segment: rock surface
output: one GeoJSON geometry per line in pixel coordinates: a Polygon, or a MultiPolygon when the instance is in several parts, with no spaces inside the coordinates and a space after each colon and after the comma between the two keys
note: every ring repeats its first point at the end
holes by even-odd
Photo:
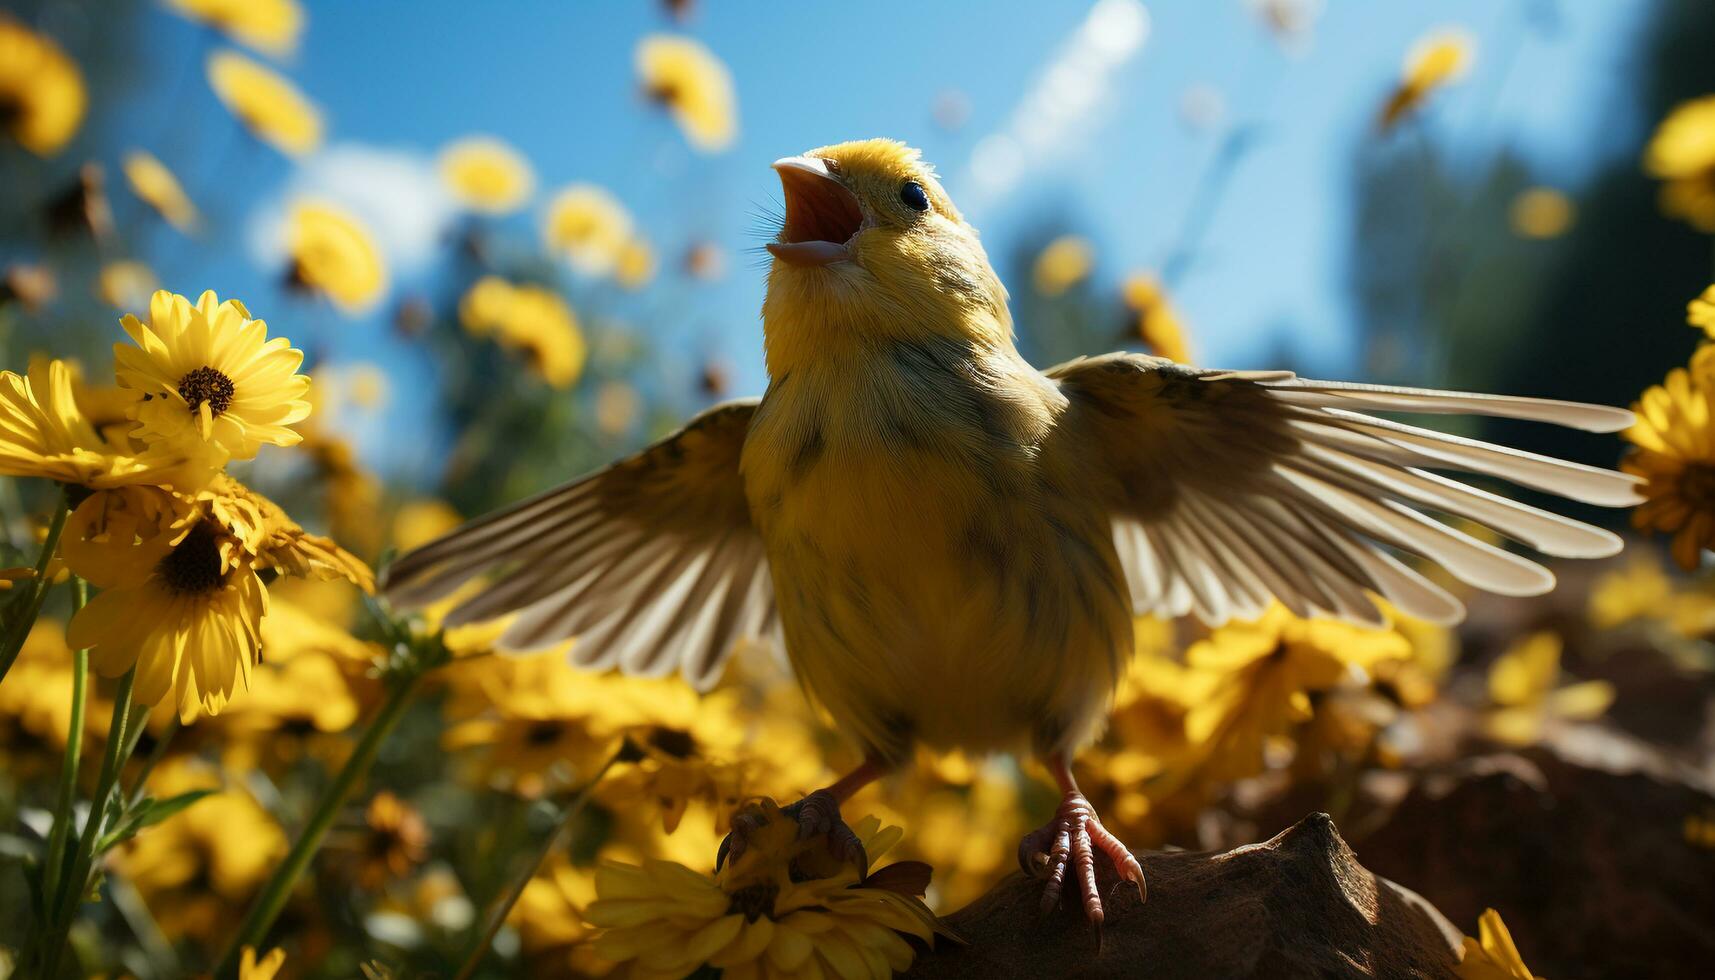
{"type": "Polygon", "coordinates": [[[1147,852],[1137,854],[1149,883],[1149,900],[1141,905],[1133,891],[1118,884],[1105,862],[1098,862],[1107,875],[1100,880],[1108,917],[1100,946],[1074,900],[1068,899],[1056,913],[1038,915],[1041,882],[1015,873],[982,898],[945,920],[969,945],[961,947],[943,941],[934,952],[923,954],[908,976],[962,978],[1148,976],[1152,978],[1451,977],[1457,959],[1461,933],[1417,894],[1376,876],[1360,865],[1326,814],[1314,814],[1268,841],[1223,853],[1147,852]]]}

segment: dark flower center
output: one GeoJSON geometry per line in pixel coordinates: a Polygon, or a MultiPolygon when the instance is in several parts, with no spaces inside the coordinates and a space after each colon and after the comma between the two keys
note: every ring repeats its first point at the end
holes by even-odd
{"type": "Polygon", "coordinates": [[[1690,463],[1684,469],[1679,482],[1680,495],[1695,509],[1702,512],[1715,512],[1715,465],[1699,463],[1690,463]]]}
{"type": "Polygon", "coordinates": [[[771,916],[780,887],[772,882],[763,882],[740,889],[732,894],[728,911],[742,913],[748,922],[753,922],[765,915],[771,916]]]}
{"type": "Polygon", "coordinates": [[[525,735],[526,744],[537,747],[551,745],[558,741],[563,730],[563,726],[558,721],[538,721],[530,726],[525,735]]]}
{"type": "Polygon", "coordinates": [[[233,381],[223,373],[212,367],[202,365],[180,378],[177,388],[178,392],[187,402],[191,411],[195,413],[204,402],[208,403],[214,416],[218,416],[225,412],[230,405],[235,391],[233,381]]]}
{"type": "Polygon", "coordinates": [[[183,595],[195,595],[208,592],[220,586],[223,580],[221,555],[215,534],[206,523],[198,523],[172,552],[158,563],[157,572],[171,592],[183,595]]]}
{"type": "Polygon", "coordinates": [[[683,730],[657,727],[651,731],[647,740],[651,746],[676,759],[688,758],[695,753],[696,744],[691,735],[683,730]]]}

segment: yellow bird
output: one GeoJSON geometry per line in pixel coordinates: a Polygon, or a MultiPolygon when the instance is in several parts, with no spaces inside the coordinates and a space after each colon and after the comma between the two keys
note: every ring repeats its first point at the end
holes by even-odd
{"type": "MultiPolygon", "coordinates": [[[[1038,371],[1015,350],[1006,294],[977,237],[917,152],[895,141],[871,140],[833,145],[775,162],[786,198],[763,310],[768,384],[765,396],[716,406],[640,454],[474,522],[398,560],[387,577],[388,595],[405,607],[445,597],[478,575],[487,582],[447,617],[448,626],[515,613],[502,644],[523,650],[577,637],[571,656],[581,666],[650,675],[679,671],[700,689],[714,684],[735,641],[751,635],[779,639],[806,690],[867,753],[863,766],[793,808],[802,829],[856,847],[837,809],[857,789],[910,758],[912,747],[1037,753],[1065,794],[1053,821],[1021,842],[1020,863],[1045,878],[1044,907],[1057,903],[1070,875],[1092,922],[1103,921],[1093,856],[1103,852],[1143,895],[1142,869],[1082,797],[1069,768],[1075,753],[1099,733],[1132,645],[1132,616],[1194,614],[1206,623],[1259,615],[1276,599],[1297,614],[1380,624],[1375,595],[1410,615],[1447,624],[1463,616],[1459,601],[1398,557],[1416,554],[1478,588],[1515,597],[1548,592],[1555,580],[1544,567],[1421,514],[1425,510],[1473,521],[1551,556],[1593,558],[1620,550],[1614,534],[1456,482],[1440,470],[1491,476],[1588,503],[1620,507],[1638,501],[1633,477],[1373,417],[1375,411],[1486,415],[1612,432],[1632,423],[1629,411],[1569,402],[1302,380],[1287,372],[1209,371],[1134,353],[1109,353],[1038,371]]],[[[742,824],[722,850],[746,845],[742,824]]]]}

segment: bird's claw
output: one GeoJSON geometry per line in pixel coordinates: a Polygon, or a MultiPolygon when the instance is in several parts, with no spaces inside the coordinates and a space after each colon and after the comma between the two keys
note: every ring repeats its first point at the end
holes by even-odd
{"type": "MultiPolygon", "coordinates": [[[[812,793],[801,800],[781,809],[780,813],[798,822],[797,839],[801,841],[820,836],[824,837],[829,855],[838,861],[855,865],[859,869],[860,880],[868,875],[868,856],[860,840],[841,817],[838,802],[832,793],[825,789],[812,793]]],[[[741,811],[733,816],[730,832],[722,842],[717,853],[716,870],[720,870],[729,860],[736,861],[748,850],[750,837],[767,824],[767,819],[761,812],[741,811]]]]}
{"type": "Polygon", "coordinates": [[[1105,917],[1104,904],[1097,886],[1094,855],[1098,850],[1109,858],[1122,880],[1130,881],[1136,886],[1140,902],[1146,899],[1147,891],[1141,866],[1125,845],[1103,827],[1093,808],[1079,792],[1066,793],[1054,818],[1046,825],[1026,835],[1020,842],[1018,856],[1023,871],[1045,880],[1041,909],[1044,915],[1059,906],[1069,870],[1077,882],[1085,913],[1095,930],[1098,950],[1101,942],[1101,926],[1105,917]]]}

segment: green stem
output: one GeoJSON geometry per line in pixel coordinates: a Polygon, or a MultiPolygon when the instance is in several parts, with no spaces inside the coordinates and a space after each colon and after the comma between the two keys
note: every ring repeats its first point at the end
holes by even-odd
{"type": "MultiPolygon", "coordinates": [[[[59,903],[59,887],[63,877],[69,828],[74,818],[74,805],[80,765],[87,694],[88,649],[73,650],[73,666],[70,717],[53,823],[50,834],[44,867],[43,910],[57,908],[59,903]]],[[[74,576],[72,608],[74,616],[86,604],[88,596],[87,583],[74,576]]]]}
{"type": "Polygon", "coordinates": [[[567,805],[557,826],[547,835],[530,861],[516,876],[506,892],[498,898],[488,912],[483,933],[471,950],[455,980],[470,980],[487,954],[494,938],[539,867],[554,850],[564,847],[573,823],[591,798],[594,790],[608,770],[616,763],[624,751],[623,747],[599,769],[567,805]]]}
{"type": "Polygon", "coordinates": [[[398,682],[343,768],[323,796],[283,862],[277,867],[253,905],[214,974],[219,977],[235,976],[242,949],[246,946],[259,947],[344,803],[369,769],[381,744],[398,723],[423,674],[414,672],[398,682]]]}
{"type": "Polygon", "coordinates": [[[49,587],[47,573],[50,562],[55,553],[69,513],[69,502],[63,492],[48,528],[35,569],[35,575],[26,588],[11,604],[11,608],[19,612],[18,617],[7,625],[4,648],[0,650],[0,682],[2,682],[18,656],[39,613],[49,587]]]}
{"type": "Polygon", "coordinates": [[[75,914],[87,889],[96,849],[104,823],[108,800],[117,782],[119,770],[123,766],[135,671],[134,666],[121,677],[117,690],[98,781],[72,863],[71,873],[64,877],[55,906],[51,908],[47,944],[45,948],[46,968],[43,975],[49,977],[57,976],[59,960],[64,951],[75,914]]]}

